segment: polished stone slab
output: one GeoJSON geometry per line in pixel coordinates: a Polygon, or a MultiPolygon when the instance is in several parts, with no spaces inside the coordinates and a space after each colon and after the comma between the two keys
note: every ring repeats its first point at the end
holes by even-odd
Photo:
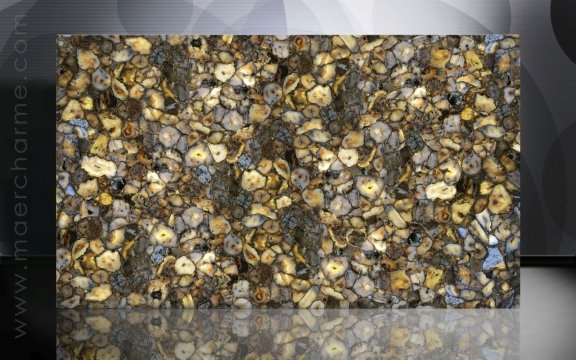
{"type": "Polygon", "coordinates": [[[472,36],[380,35],[353,36],[344,34],[311,36],[166,35],[126,36],[61,35],[57,37],[56,286],[57,306],[63,308],[337,308],[415,308],[423,305],[441,308],[507,308],[519,306],[520,188],[520,38],[516,35],[493,34],[472,36]]]}

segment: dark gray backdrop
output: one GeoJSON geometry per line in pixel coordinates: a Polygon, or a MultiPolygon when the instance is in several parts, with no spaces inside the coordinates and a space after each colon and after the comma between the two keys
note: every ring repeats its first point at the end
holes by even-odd
{"type": "Polygon", "coordinates": [[[572,186],[576,179],[576,123],[575,119],[576,107],[576,3],[568,0],[417,0],[409,1],[351,0],[285,0],[186,0],[94,1],[2,0],[0,7],[0,109],[3,117],[0,123],[0,254],[12,255],[17,238],[14,227],[15,184],[14,157],[26,155],[26,169],[21,171],[27,175],[28,183],[25,189],[27,205],[25,242],[18,243],[30,255],[54,255],[54,194],[55,33],[194,33],[217,34],[223,33],[298,34],[343,33],[366,34],[452,34],[519,33],[521,37],[522,69],[521,100],[522,141],[522,254],[576,254],[576,224],[572,222],[576,213],[576,188],[572,186]],[[14,124],[14,106],[18,103],[26,103],[26,125],[14,124]],[[20,137],[28,141],[24,155],[15,153],[14,140],[20,137]],[[24,99],[17,99],[14,89],[19,85],[25,85],[28,93],[24,99]],[[16,71],[15,66],[23,68],[25,60],[27,67],[23,72],[16,71]]]}

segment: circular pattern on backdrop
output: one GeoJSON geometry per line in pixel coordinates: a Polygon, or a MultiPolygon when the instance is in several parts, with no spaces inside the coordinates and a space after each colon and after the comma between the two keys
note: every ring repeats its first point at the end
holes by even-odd
{"type": "Polygon", "coordinates": [[[566,55],[570,58],[572,62],[576,63],[576,39],[574,35],[576,32],[576,2],[569,0],[551,0],[550,9],[550,18],[555,36],[558,43],[566,55]]]}

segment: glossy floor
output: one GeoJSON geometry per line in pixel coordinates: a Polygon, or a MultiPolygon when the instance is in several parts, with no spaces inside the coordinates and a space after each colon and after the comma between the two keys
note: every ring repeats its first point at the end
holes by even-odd
{"type": "Polygon", "coordinates": [[[573,314],[573,301],[576,290],[570,285],[576,273],[575,269],[524,268],[522,276],[523,302],[520,309],[504,310],[462,310],[420,309],[398,310],[325,310],[318,312],[307,310],[203,310],[108,310],[94,311],[58,310],[58,358],[74,358],[92,353],[100,358],[158,359],[213,358],[251,358],[257,355],[273,358],[294,358],[299,355],[307,359],[332,358],[459,358],[463,356],[482,359],[570,359],[574,353],[573,335],[576,331],[576,318],[573,314]]]}
{"type": "Polygon", "coordinates": [[[467,355],[475,359],[519,359],[519,310],[441,310],[437,309],[375,310],[278,310],[175,310],[135,310],[63,311],[59,313],[58,325],[60,334],[58,353],[61,358],[76,358],[94,355],[98,358],[157,359],[202,359],[206,358],[247,359],[315,359],[332,358],[343,359],[354,358],[367,359],[462,358],[454,355],[467,355]]]}

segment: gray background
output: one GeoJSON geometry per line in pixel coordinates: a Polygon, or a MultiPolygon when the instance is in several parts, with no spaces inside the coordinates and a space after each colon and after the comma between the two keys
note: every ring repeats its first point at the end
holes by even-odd
{"type": "Polygon", "coordinates": [[[576,254],[576,225],[571,221],[576,213],[576,188],[572,186],[576,179],[575,159],[572,155],[576,150],[576,130],[574,115],[576,111],[576,46],[574,41],[576,8],[569,0],[485,0],[481,1],[447,0],[378,1],[374,0],[293,0],[289,1],[267,0],[180,0],[100,1],[96,2],[8,0],[0,4],[0,109],[5,116],[1,124],[0,186],[2,193],[0,212],[0,253],[10,254],[13,242],[13,173],[9,171],[15,155],[13,148],[14,126],[12,120],[15,101],[13,87],[24,82],[28,88],[29,122],[29,185],[27,190],[34,205],[29,207],[28,254],[53,255],[54,213],[54,91],[55,33],[158,33],[313,34],[340,33],[363,34],[450,34],[519,33],[521,37],[522,69],[521,101],[522,141],[522,254],[576,254]],[[26,34],[17,36],[13,33],[15,17],[25,13],[26,34]],[[25,74],[14,72],[14,62],[17,56],[26,57],[29,66],[25,74]],[[28,43],[27,51],[24,55],[13,52],[15,42],[24,38],[28,43]]]}

